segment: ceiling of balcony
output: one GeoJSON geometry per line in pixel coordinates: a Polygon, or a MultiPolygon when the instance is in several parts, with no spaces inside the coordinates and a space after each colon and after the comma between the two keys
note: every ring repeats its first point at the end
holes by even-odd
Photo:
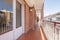
{"type": "Polygon", "coordinates": [[[44,0],[26,0],[26,1],[30,7],[34,6],[36,10],[40,10],[41,9],[44,2],[44,0]]]}

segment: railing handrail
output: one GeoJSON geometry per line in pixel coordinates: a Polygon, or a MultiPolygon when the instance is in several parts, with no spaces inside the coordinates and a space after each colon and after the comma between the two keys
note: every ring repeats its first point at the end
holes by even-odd
{"type": "Polygon", "coordinates": [[[46,21],[58,24],[60,24],[60,22],[55,21],[51,21],[47,20],[46,21]]]}

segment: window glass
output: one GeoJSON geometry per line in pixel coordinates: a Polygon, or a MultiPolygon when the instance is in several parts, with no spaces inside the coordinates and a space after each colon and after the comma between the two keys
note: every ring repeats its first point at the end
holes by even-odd
{"type": "Polygon", "coordinates": [[[21,19],[22,21],[21,14],[21,6],[22,6],[17,0],[16,2],[16,27],[20,27],[22,23],[20,22],[22,22],[21,19]]]}
{"type": "MultiPolygon", "coordinates": [[[[13,8],[12,4],[9,3],[9,2],[2,0],[0,0],[0,35],[10,31],[13,29],[13,24],[12,26],[13,20],[13,14],[12,11],[13,13],[13,8]]],[[[12,3],[12,2],[11,1],[11,3],[12,3]]]]}

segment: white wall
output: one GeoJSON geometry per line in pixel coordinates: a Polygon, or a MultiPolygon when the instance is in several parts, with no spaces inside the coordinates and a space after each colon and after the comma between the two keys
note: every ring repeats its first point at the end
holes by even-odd
{"type": "Polygon", "coordinates": [[[9,31],[11,32],[8,32],[4,34],[0,35],[0,40],[13,40],[13,31],[9,31]]]}
{"type": "Polygon", "coordinates": [[[39,18],[40,20],[41,18],[41,12],[42,11],[38,10],[37,9],[36,14],[39,18]]]}
{"type": "Polygon", "coordinates": [[[24,27],[19,27],[21,28],[18,28],[9,32],[8,32],[4,34],[0,35],[0,40],[15,40],[24,33],[23,28],[24,27]]]}
{"type": "Polygon", "coordinates": [[[16,29],[16,2],[15,4],[16,0],[13,0],[13,30],[4,34],[0,35],[0,40],[15,40],[24,33],[24,6],[22,4],[22,26],[16,29]]]}
{"type": "Polygon", "coordinates": [[[38,25],[40,26],[41,22],[41,11],[39,10],[40,11],[36,11],[36,15],[40,18],[39,19],[38,25]]]}

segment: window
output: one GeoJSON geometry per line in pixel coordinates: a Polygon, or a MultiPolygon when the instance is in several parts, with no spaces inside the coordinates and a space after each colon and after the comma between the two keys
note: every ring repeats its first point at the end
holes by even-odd
{"type": "Polygon", "coordinates": [[[16,26],[17,28],[21,26],[22,22],[21,11],[21,6],[22,6],[17,0],[16,3],[16,26]]]}
{"type": "Polygon", "coordinates": [[[13,10],[13,3],[12,5],[13,1],[11,0],[12,1],[8,0],[10,1],[3,0],[0,0],[0,35],[10,31],[13,29],[13,12],[12,14],[13,10]]]}
{"type": "Polygon", "coordinates": [[[60,17],[56,17],[56,21],[60,21],[60,17]]]}

